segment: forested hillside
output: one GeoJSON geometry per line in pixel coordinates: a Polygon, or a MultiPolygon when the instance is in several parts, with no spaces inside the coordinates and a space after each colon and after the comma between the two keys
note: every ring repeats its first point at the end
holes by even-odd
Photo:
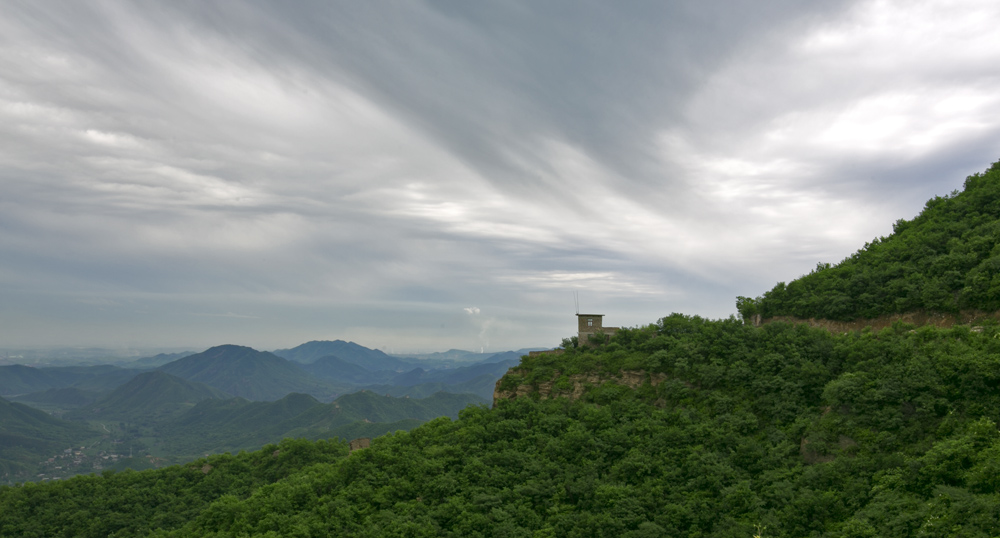
{"type": "Polygon", "coordinates": [[[737,305],[745,320],[758,314],[764,318],[786,316],[846,321],[921,310],[952,314],[965,310],[992,312],[1000,311],[1000,161],[984,172],[967,177],[962,191],[929,200],[921,213],[911,221],[898,219],[890,236],[877,238],[837,265],[820,263],[812,273],[787,284],[780,283],[757,299],[739,297],[737,305]]]}
{"type": "Polygon", "coordinates": [[[733,319],[714,321],[674,314],[648,327],[623,330],[607,346],[523,359],[521,367],[501,381],[501,390],[522,387],[522,398],[499,400],[495,409],[468,408],[457,421],[441,418],[410,431],[375,439],[371,447],[347,456],[343,444],[300,441],[236,457],[218,456],[183,466],[0,489],[0,528],[4,536],[109,536],[325,536],[948,536],[994,536],[1000,528],[1000,330],[995,326],[946,329],[900,325],[881,331],[840,334],[777,322],[756,328],[733,319]],[[648,381],[634,389],[609,381],[623,371],[642,372],[648,381]],[[591,378],[579,399],[565,398],[580,375],[591,378]]]}
{"type": "Polygon", "coordinates": [[[323,404],[305,394],[291,394],[275,402],[251,402],[243,399],[205,400],[175,420],[164,424],[158,441],[167,453],[182,455],[189,460],[194,455],[253,449],[286,437],[314,439],[338,437],[347,440],[359,437],[371,437],[415,426],[440,416],[456,416],[460,409],[483,401],[474,395],[439,393],[423,399],[395,398],[366,391],[342,396],[330,404],[323,404]]]}
{"type": "Polygon", "coordinates": [[[0,481],[6,482],[17,476],[21,476],[36,464],[39,453],[49,453],[69,447],[73,441],[86,437],[89,433],[85,427],[60,420],[52,417],[45,412],[0,398],[0,481]]]}
{"type": "Polygon", "coordinates": [[[89,419],[109,421],[149,420],[178,414],[202,400],[232,398],[228,394],[203,384],[184,380],[161,371],[153,371],[139,374],[104,397],[92,404],[66,414],[66,418],[70,420],[85,421],[89,419]]]}

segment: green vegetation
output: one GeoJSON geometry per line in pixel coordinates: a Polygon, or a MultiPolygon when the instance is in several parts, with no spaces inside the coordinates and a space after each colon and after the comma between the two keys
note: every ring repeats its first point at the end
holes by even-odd
{"type": "Polygon", "coordinates": [[[473,394],[438,393],[422,399],[384,396],[367,391],[342,396],[330,404],[321,403],[309,395],[293,393],[275,402],[252,402],[242,398],[225,398],[218,390],[157,371],[141,374],[95,404],[66,414],[72,422],[61,420],[25,405],[3,401],[0,407],[0,483],[12,483],[25,480],[51,480],[106,469],[145,469],[189,461],[207,454],[255,449],[284,438],[318,439],[372,437],[411,428],[440,416],[457,417],[459,410],[469,405],[480,404],[484,401],[473,394]]]}
{"type": "MultiPolygon", "coordinates": [[[[298,442],[303,454],[275,480],[204,491],[199,468],[206,462],[132,474],[137,494],[150,500],[137,505],[116,503],[119,475],[0,489],[0,525],[5,536],[72,534],[78,536],[135,535],[184,536],[751,536],[760,529],[768,536],[993,536],[1000,530],[1000,433],[1000,328],[990,325],[979,331],[898,325],[877,333],[866,331],[842,335],[779,322],[755,328],[734,319],[713,321],[674,314],[651,326],[620,331],[608,345],[528,358],[502,385],[553,386],[552,393],[501,401],[496,409],[468,407],[456,421],[440,418],[410,431],[374,439],[372,446],[346,458],[330,456],[332,444],[298,442]],[[645,371],[648,380],[636,388],[597,381],[577,400],[555,396],[571,375],[610,379],[624,371],[645,371]]],[[[274,447],[232,459],[265,465],[274,447]]]]}
{"type": "Polygon", "coordinates": [[[95,435],[85,427],[60,420],[50,416],[46,413],[19,403],[12,403],[0,397],[0,481],[5,482],[19,476],[24,476],[38,463],[38,454],[48,454],[63,450],[74,442],[95,435]]]}
{"type": "MultiPolygon", "coordinates": [[[[368,388],[372,391],[398,397],[425,398],[442,391],[459,394],[473,394],[487,401],[492,398],[496,382],[502,376],[505,371],[518,363],[505,361],[497,364],[503,369],[495,372],[482,374],[467,380],[459,381],[451,381],[427,382],[411,385],[369,385],[368,388]]],[[[461,370],[464,368],[457,368],[454,370],[461,370]]]]}
{"type": "MultiPolygon", "coordinates": [[[[200,456],[227,451],[252,450],[287,437],[313,439],[371,437],[410,428],[439,416],[455,416],[466,405],[482,403],[492,396],[492,386],[505,368],[500,364],[478,365],[441,371],[412,368],[405,372],[373,372],[325,355],[317,363],[339,363],[364,372],[367,377],[395,383],[377,394],[349,384],[311,376],[297,363],[242,346],[219,346],[198,354],[186,354],[154,371],[131,370],[110,366],[32,368],[20,365],[0,367],[0,388],[44,413],[20,405],[6,408],[18,410],[19,420],[0,420],[0,483],[56,480],[80,474],[111,469],[145,469],[189,461],[200,456]],[[252,398],[273,398],[277,401],[251,401],[222,392],[220,385],[252,398]],[[466,387],[483,395],[435,393],[466,387]],[[320,403],[314,395],[327,399],[341,392],[347,394],[329,404],[320,403]],[[396,378],[410,385],[426,379],[442,382],[396,387],[396,378]],[[401,397],[378,396],[390,392],[401,397]],[[24,417],[32,418],[27,428],[24,417]]],[[[341,343],[362,355],[366,349],[354,344],[341,343]]],[[[308,346],[319,352],[325,343],[320,342],[308,346]]],[[[367,350],[369,355],[378,356],[382,352],[367,350]]]]}
{"type": "Polygon", "coordinates": [[[257,448],[269,442],[288,437],[312,439],[370,437],[413,427],[439,416],[456,416],[460,409],[483,401],[474,396],[439,393],[424,399],[394,398],[366,391],[342,396],[330,404],[323,404],[305,394],[291,394],[275,402],[252,402],[242,399],[204,400],[176,419],[158,426],[155,451],[157,455],[173,455],[172,460],[186,460],[203,454],[257,448]]]}
{"type": "Polygon", "coordinates": [[[198,516],[213,502],[225,503],[248,496],[266,486],[287,478],[306,467],[337,461],[347,454],[346,443],[286,440],[253,453],[234,456],[227,454],[213,456],[189,464],[148,471],[106,471],[100,475],[80,476],[67,481],[42,484],[27,483],[19,487],[0,487],[0,536],[25,538],[30,537],[69,536],[75,537],[146,536],[155,529],[175,529],[198,516]]]}
{"type": "MultiPolygon", "coordinates": [[[[359,365],[328,354],[310,363],[300,365],[302,369],[316,377],[327,381],[356,384],[373,391],[399,397],[406,396],[421,398],[443,391],[459,394],[466,393],[475,394],[487,400],[492,398],[495,382],[512,366],[517,365],[519,357],[515,355],[513,359],[504,360],[502,356],[494,355],[496,362],[487,362],[442,369],[425,369],[412,364],[402,364],[406,367],[403,371],[385,370],[373,371],[359,365]]],[[[322,344],[322,341],[303,345],[322,344]]]]}
{"type": "Polygon", "coordinates": [[[133,378],[93,404],[66,414],[68,420],[100,420],[153,421],[174,416],[188,409],[198,402],[207,399],[220,399],[231,398],[228,394],[203,384],[184,380],[161,371],[141,373],[133,378]]]}
{"type": "Polygon", "coordinates": [[[984,172],[967,177],[962,191],[929,200],[921,214],[910,221],[900,219],[894,226],[893,235],[876,239],[837,265],[820,263],[813,272],[788,284],[780,283],[761,297],[754,299],[739,297],[737,306],[744,320],[758,314],[765,318],[784,316],[850,321],[919,310],[943,313],[956,313],[963,310],[1000,311],[1000,161],[984,172]]]}

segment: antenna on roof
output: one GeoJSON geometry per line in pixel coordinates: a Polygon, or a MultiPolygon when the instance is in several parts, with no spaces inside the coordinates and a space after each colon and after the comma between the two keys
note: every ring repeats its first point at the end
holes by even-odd
{"type": "Polygon", "coordinates": [[[579,315],[579,293],[578,291],[574,291],[574,295],[575,305],[576,314],[579,315]]]}

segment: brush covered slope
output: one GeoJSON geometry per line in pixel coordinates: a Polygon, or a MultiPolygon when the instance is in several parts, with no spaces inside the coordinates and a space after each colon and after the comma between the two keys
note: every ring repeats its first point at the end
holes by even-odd
{"type": "Polygon", "coordinates": [[[984,172],[967,177],[962,191],[929,200],[921,213],[911,221],[897,220],[892,235],[873,240],[856,253],[835,265],[820,263],[813,272],[787,284],[780,283],[757,299],[739,297],[737,306],[745,320],[757,315],[767,318],[782,316],[848,321],[916,311],[956,314],[963,311],[1000,312],[1000,161],[984,172]]]}
{"type": "Polygon", "coordinates": [[[94,403],[79,410],[67,413],[67,418],[73,420],[121,420],[130,421],[153,420],[177,415],[190,408],[202,400],[231,398],[231,396],[219,390],[197,382],[185,380],[161,371],[153,371],[140,374],[94,403]]]}
{"type": "Polygon", "coordinates": [[[154,471],[76,478],[59,483],[0,488],[0,528],[5,536],[72,534],[78,536],[137,535],[170,536],[752,536],[994,536],[1000,531],[1000,330],[896,326],[881,331],[841,334],[780,322],[756,328],[734,319],[713,321],[673,314],[650,326],[620,331],[608,345],[527,358],[498,384],[498,392],[515,396],[497,400],[495,408],[469,407],[455,420],[440,418],[410,431],[374,439],[371,447],[344,457],[333,444],[299,442],[302,455],[267,480],[224,487],[223,463],[255,477],[286,452],[279,448],[154,471]],[[131,502],[119,492],[132,485],[149,498],[169,499],[164,505],[131,502]]]}
{"type": "Polygon", "coordinates": [[[289,437],[313,439],[370,437],[413,427],[440,416],[456,416],[460,410],[471,404],[479,404],[483,401],[473,395],[440,393],[424,399],[395,398],[366,392],[343,395],[332,403],[324,404],[305,394],[291,394],[275,402],[253,402],[240,398],[224,400],[204,400],[176,419],[162,425],[158,441],[166,453],[189,456],[228,451],[255,449],[275,440],[289,437]]]}
{"type": "Polygon", "coordinates": [[[37,463],[37,454],[60,451],[93,434],[86,427],[55,418],[44,412],[19,403],[10,402],[0,397],[0,481],[21,477],[37,463]]]}

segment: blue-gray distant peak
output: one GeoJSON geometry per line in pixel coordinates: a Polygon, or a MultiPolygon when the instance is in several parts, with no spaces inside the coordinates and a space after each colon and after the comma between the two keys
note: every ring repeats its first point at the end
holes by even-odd
{"type": "Polygon", "coordinates": [[[253,400],[277,400],[292,392],[323,392],[327,390],[323,385],[312,378],[296,364],[271,353],[259,351],[249,347],[233,345],[220,345],[201,353],[185,357],[161,366],[160,370],[185,379],[202,382],[231,394],[253,400]]]}
{"type": "Polygon", "coordinates": [[[390,370],[395,371],[404,371],[410,369],[412,365],[390,356],[379,350],[370,349],[355,343],[341,340],[333,341],[313,341],[305,343],[290,349],[276,350],[274,354],[287,359],[302,363],[312,363],[322,357],[332,356],[370,371],[390,370]]]}

